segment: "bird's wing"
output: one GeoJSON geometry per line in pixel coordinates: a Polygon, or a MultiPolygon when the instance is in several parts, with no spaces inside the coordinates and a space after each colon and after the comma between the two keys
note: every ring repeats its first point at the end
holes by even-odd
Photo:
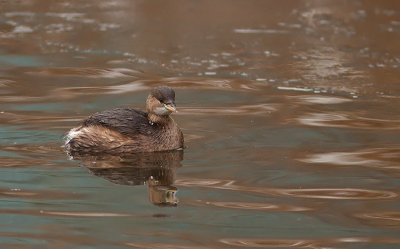
{"type": "Polygon", "coordinates": [[[134,137],[138,135],[147,135],[153,132],[155,128],[155,124],[150,124],[147,118],[147,113],[138,109],[124,108],[118,108],[109,110],[93,114],[82,121],[81,126],[103,126],[129,136],[134,137]]]}

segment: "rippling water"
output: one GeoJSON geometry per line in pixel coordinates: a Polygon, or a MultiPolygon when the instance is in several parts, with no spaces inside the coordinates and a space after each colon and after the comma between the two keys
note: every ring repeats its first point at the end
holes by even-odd
{"type": "Polygon", "coordinates": [[[400,243],[400,97],[400,4],[397,0],[377,1],[227,1],[127,1],[41,1],[8,1],[0,4],[0,226],[0,248],[334,248],[400,248],[400,243]],[[144,154],[129,158],[109,157],[69,158],[62,148],[62,135],[91,113],[117,107],[144,107],[149,89],[164,84],[174,87],[179,114],[173,116],[183,131],[187,148],[183,151],[144,154]]]}

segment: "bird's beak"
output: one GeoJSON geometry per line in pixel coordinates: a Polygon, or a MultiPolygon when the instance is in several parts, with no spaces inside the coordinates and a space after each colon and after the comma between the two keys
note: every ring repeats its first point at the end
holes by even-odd
{"type": "Polygon", "coordinates": [[[166,193],[166,201],[167,203],[171,203],[175,204],[179,202],[179,200],[176,196],[177,190],[167,190],[166,193]]]}
{"type": "Polygon", "coordinates": [[[170,104],[164,104],[165,108],[170,111],[173,112],[178,113],[178,112],[175,105],[172,103],[170,104]]]}

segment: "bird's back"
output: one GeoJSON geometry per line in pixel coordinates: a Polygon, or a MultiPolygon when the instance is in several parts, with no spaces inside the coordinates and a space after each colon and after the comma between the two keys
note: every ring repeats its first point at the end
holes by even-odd
{"type": "Polygon", "coordinates": [[[93,114],[82,121],[81,125],[84,127],[95,126],[102,126],[121,133],[130,137],[135,137],[138,135],[146,135],[150,132],[154,132],[157,127],[151,124],[148,120],[147,116],[147,112],[138,109],[126,108],[118,108],[109,110],[93,114]]]}

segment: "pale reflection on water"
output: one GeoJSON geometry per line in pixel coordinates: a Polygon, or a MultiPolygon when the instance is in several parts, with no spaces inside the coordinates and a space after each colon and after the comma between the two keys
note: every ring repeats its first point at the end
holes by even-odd
{"type": "Polygon", "coordinates": [[[325,239],[303,240],[295,240],[273,239],[234,239],[236,238],[228,239],[221,239],[221,242],[227,244],[236,246],[257,247],[266,248],[275,247],[294,248],[338,248],[336,247],[330,247],[331,245],[340,244],[344,244],[369,243],[381,243],[396,244],[400,244],[400,240],[396,239],[387,239],[360,237],[350,237],[348,238],[339,238],[325,239]]]}
{"type": "Polygon", "coordinates": [[[363,213],[355,214],[355,216],[360,218],[364,220],[363,221],[368,223],[369,224],[374,226],[391,227],[395,228],[399,226],[400,224],[400,212],[377,212],[375,213],[363,213]]]}
{"type": "Polygon", "coordinates": [[[218,207],[229,208],[240,209],[264,211],[276,211],[297,212],[310,211],[314,208],[300,207],[285,205],[276,204],[260,203],[252,203],[230,202],[207,202],[207,205],[213,205],[218,207]]]}
{"type": "Polygon", "coordinates": [[[354,93],[358,91],[357,86],[352,86],[348,81],[362,80],[366,78],[369,78],[365,71],[358,70],[348,65],[349,61],[346,57],[352,58],[353,57],[344,52],[332,47],[320,47],[317,49],[311,49],[305,52],[299,52],[295,55],[300,59],[293,64],[294,70],[299,72],[307,83],[308,86],[313,86],[314,88],[327,90],[328,85],[330,90],[343,92],[354,93]]]}
{"type": "Polygon", "coordinates": [[[299,159],[299,161],[310,163],[317,163],[335,165],[340,165],[344,166],[348,165],[363,166],[377,168],[382,169],[386,169],[393,173],[400,170],[399,162],[400,162],[400,148],[378,148],[374,149],[364,150],[352,152],[332,152],[320,154],[308,155],[307,158],[299,159]]]}
{"type": "Polygon", "coordinates": [[[196,186],[220,189],[238,191],[251,192],[269,195],[288,196],[304,198],[329,199],[372,199],[393,198],[398,196],[398,194],[390,191],[379,191],[364,189],[354,189],[350,188],[336,189],[335,188],[329,189],[308,189],[304,188],[300,189],[289,189],[267,188],[243,186],[235,185],[234,181],[226,180],[215,180],[189,179],[181,179],[176,182],[177,185],[188,186],[196,186]]]}
{"type": "Polygon", "coordinates": [[[299,117],[298,119],[300,123],[305,125],[327,127],[325,126],[340,127],[363,129],[400,129],[400,120],[385,120],[373,119],[358,117],[353,114],[341,114],[336,112],[331,114],[327,113],[312,113],[307,116],[299,117]]]}

